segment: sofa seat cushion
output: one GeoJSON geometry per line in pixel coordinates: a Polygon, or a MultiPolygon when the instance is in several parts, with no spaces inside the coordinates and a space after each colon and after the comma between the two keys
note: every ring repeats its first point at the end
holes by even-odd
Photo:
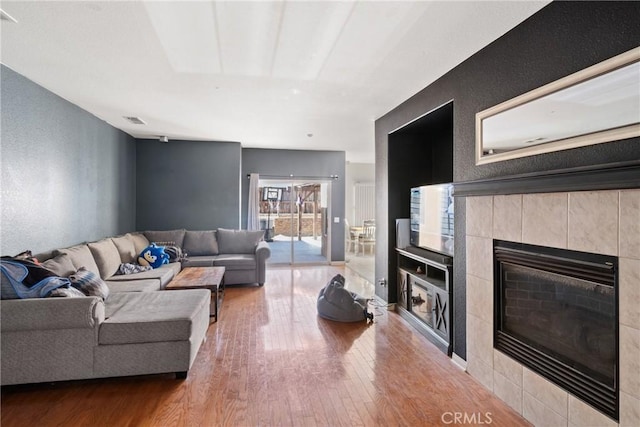
{"type": "Polygon", "coordinates": [[[141,280],[119,281],[115,281],[107,280],[106,283],[109,288],[110,293],[121,292],[142,292],[159,291],[161,288],[159,279],[139,279],[141,280]]]}
{"type": "Polygon", "coordinates": [[[167,269],[173,271],[174,275],[174,277],[181,271],[182,267],[181,263],[179,262],[170,262],[169,264],[165,264],[160,267],[162,269],[167,269]]]}
{"type": "Polygon", "coordinates": [[[214,260],[218,257],[215,255],[208,256],[189,256],[182,261],[182,268],[189,267],[210,267],[214,265],[214,260]]]}
{"type": "Polygon", "coordinates": [[[159,279],[161,288],[163,288],[172,280],[175,275],[173,267],[170,267],[170,265],[164,265],[159,268],[132,274],[124,275],[119,275],[111,276],[109,279],[110,282],[125,281],[141,280],[152,279],[159,279]]]}
{"type": "Polygon", "coordinates": [[[128,292],[112,294],[105,303],[105,320],[100,327],[98,337],[98,345],[109,345],[189,340],[195,327],[194,320],[198,318],[203,310],[209,311],[210,303],[210,294],[208,290],[196,289],[190,290],[147,292],[128,292]]]}
{"type": "Polygon", "coordinates": [[[226,255],[219,255],[215,258],[213,266],[224,266],[228,270],[256,270],[256,263],[255,256],[251,255],[243,254],[228,254],[226,255]]]}

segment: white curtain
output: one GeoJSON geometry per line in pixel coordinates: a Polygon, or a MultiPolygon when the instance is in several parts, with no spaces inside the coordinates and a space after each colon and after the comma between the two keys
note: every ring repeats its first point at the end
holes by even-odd
{"type": "Polygon", "coordinates": [[[356,183],[354,186],[354,225],[359,226],[363,225],[363,222],[367,220],[371,220],[375,219],[375,184],[371,183],[356,183]]]}
{"type": "Polygon", "coordinates": [[[259,174],[255,173],[250,173],[249,192],[248,205],[247,226],[247,230],[260,230],[259,207],[259,174]]]}

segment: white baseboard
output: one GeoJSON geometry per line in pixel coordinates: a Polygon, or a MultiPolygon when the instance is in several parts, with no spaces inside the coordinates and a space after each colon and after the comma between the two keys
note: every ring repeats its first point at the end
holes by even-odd
{"type": "Polygon", "coordinates": [[[454,364],[460,368],[465,371],[467,370],[467,361],[466,361],[456,354],[454,352],[451,359],[454,364]]]}

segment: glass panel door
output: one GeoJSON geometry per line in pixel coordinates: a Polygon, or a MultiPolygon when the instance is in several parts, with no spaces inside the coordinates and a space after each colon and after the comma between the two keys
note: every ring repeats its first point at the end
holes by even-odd
{"type": "Polygon", "coordinates": [[[319,180],[284,180],[260,179],[261,207],[260,212],[261,226],[265,231],[265,238],[269,243],[271,250],[271,256],[267,261],[269,265],[314,264],[328,264],[330,260],[330,216],[329,200],[330,182],[319,180]]]}

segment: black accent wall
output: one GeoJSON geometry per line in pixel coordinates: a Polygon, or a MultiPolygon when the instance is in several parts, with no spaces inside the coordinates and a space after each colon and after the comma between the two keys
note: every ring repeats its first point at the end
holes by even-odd
{"type": "MultiPolygon", "coordinates": [[[[376,184],[379,195],[376,206],[376,216],[380,225],[393,223],[390,203],[395,200],[389,193],[391,171],[395,166],[387,166],[392,159],[389,146],[395,143],[388,133],[453,99],[453,178],[456,183],[527,173],[534,173],[640,159],[640,142],[638,138],[484,165],[475,166],[475,113],[639,46],[640,28],[637,22],[640,11],[640,2],[553,2],[506,34],[376,121],[375,126],[376,161],[376,184]]],[[[459,357],[466,358],[465,303],[466,273],[465,262],[465,199],[457,196],[455,203],[456,235],[456,255],[454,263],[454,335],[453,339],[454,351],[459,357]]],[[[376,254],[376,277],[390,277],[391,232],[388,228],[379,230],[376,254]]],[[[388,289],[377,286],[376,294],[387,299],[388,289]]]]}
{"type": "Polygon", "coordinates": [[[133,230],[135,226],[136,184],[136,162],[135,139],[3,65],[0,69],[1,77],[1,226],[0,251],[2,255],[13,255],[28,249],[38,253],[133,230]]]}
{"type": "MultiPolygon", "coordinates": [[[[424,185],[446,183],[453,182],[453,102],[450,102],[428,113],[414,121],[390,133],[388,137],[388,208],[389,222],[388,226],[389,234],[389,271],[396,271],[397,265],[397,259],[394,253],[396,244],[395,218],[410,218],[410,188],[424,185]]],[[[390,274],[388,281],[388,302],[397,302],[397,278],[396,274],[390,274]]]]}

